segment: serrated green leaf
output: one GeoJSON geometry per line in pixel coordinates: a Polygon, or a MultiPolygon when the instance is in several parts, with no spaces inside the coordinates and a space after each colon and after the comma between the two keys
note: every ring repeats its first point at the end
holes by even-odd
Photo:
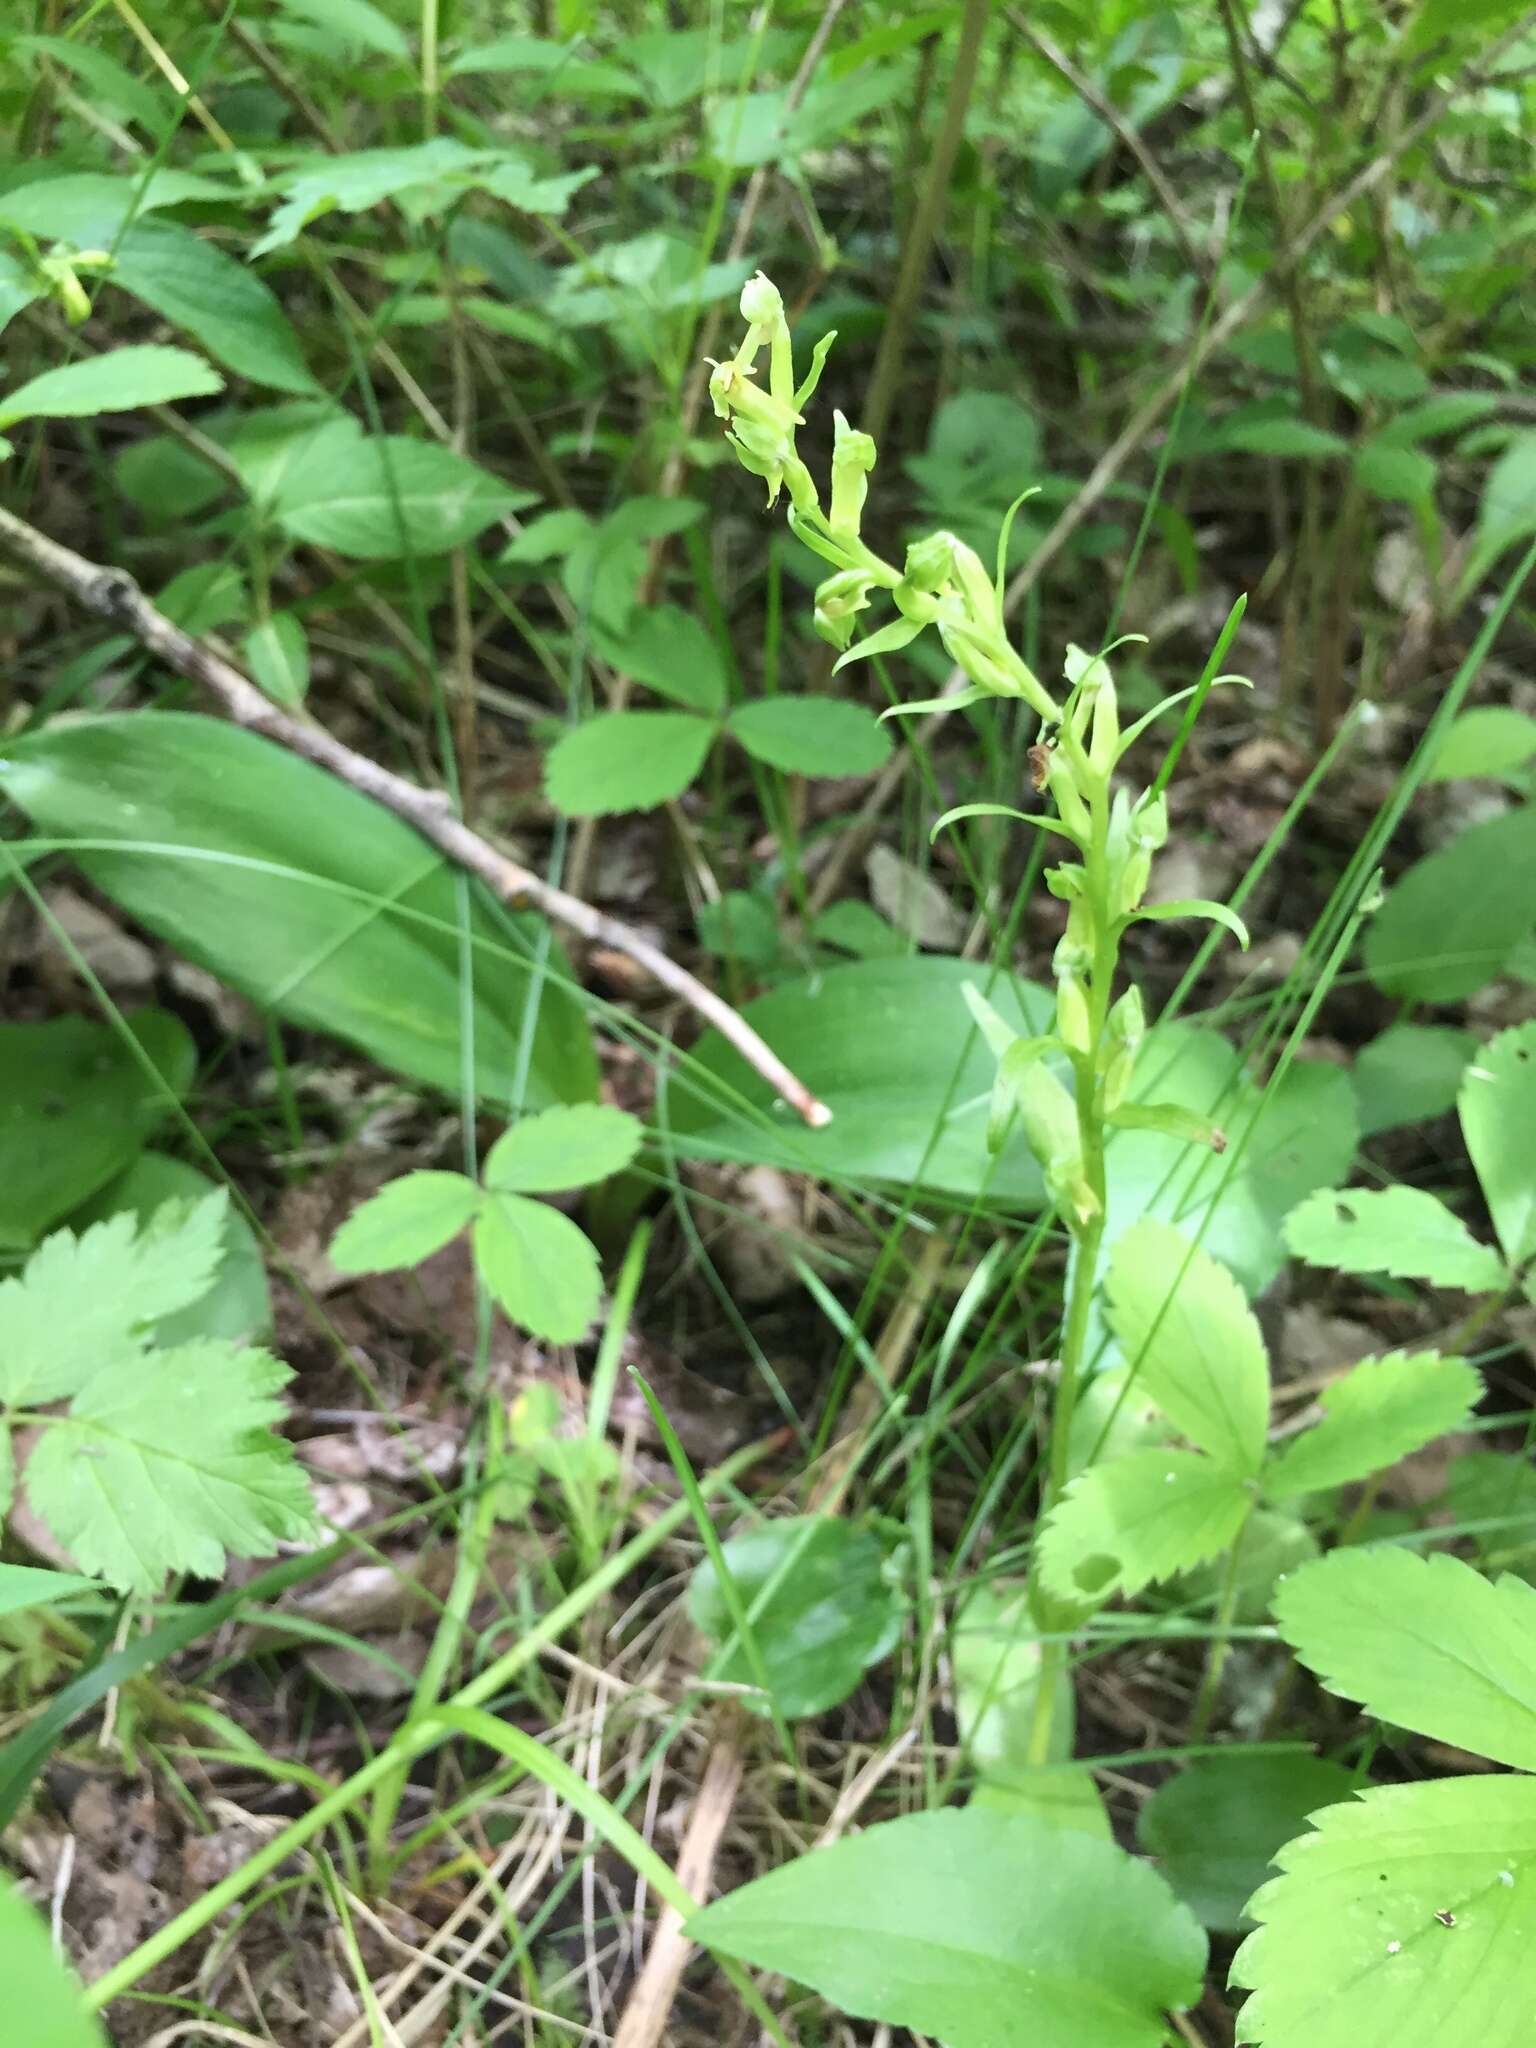
{"type": "Polygon", "coordinates": [[[480,1189],[464,1175],[443,1171],[416,1171],[398,1178],[360,1205],[340,1227],[330,1246],[330,1261],[343,1273],[380,1272],[418,1264],[450,1242],[478,1212],[482,1200],[480,1189]]]}
{"type": "MultiPolygon", "coordinates": [[[[753,1633],[760,1664],[738,1643],[715,1672],[717,1679],[754,1686],[758,1669],[765,1673],[774,1712],[791,1719],[822,1713],[849,1697],[867,1668],[889,1654],[899,1634],[902,1605],[885,1575],[883,1549],[873,1533],[838,1516],[808,1515],[770,1521],[731,1537],[723,1546],[723,1556],[753,1633]]],[[[693,1622],[719,1644],[733,1635],[731,1609],[708,1557],[694,1571],[688,1597],[693,1622]]],[[[761,1712],[768,1703],[754,1698],[750,1703],[761,1712]]]]}
{"type": "Polygon", "coordinates": [[[1265,1490],[1270,1499],[1279,1500],[1352,1482],[1387,1468],[1441,1436],[1464,1427],[1484,1389],[1479,1373],[1465,1361],[1431,1352],[1412,1354],[1399,1352],[1361,1364],[1329,1386],[1321,1395],[1324,1419],[1290,1441],[1265,1474],[1265,1490]]]}
{"type": "Polygon", "coordinates": [[[782,771],[815,777],[863,776],[872,773],[891,757],[892,742],[872,713],[862,706],[840,699],[789,694],[757,699],[738,707],[727,721],[727,730],[751,755],[782,771]]]}
{"type": "Polygon", "coordinates": [[[711,1948],[809,1984],[846,2013],[939,2037],[952,2048],[1159,2048],[1166,2034],[1163,2012],[1188,2006],[1200,1993],[1207,1945],[1197,1924],[1156,1873],[1112,1844],[1029,1817],[975,1807],[919,1814],[875,1825],[729,1893],[689,1921],[687,1933],[711,1948]]]}
{"type": "Polygon", "coordinates": [[[200,1299],[211,1285],[222,1255],[227,1196],[221,1188],[197,1203],[167,1202],[143,1228],[135,1214],[123,1213],[91,1226],[80,1237],[67,1230],[54,1233],[33,1253],[21,1275],[0,1282],[0,1400],[12,1405],[48,1403],[79,1392],[106,1366],[131,1359],[139,1348],[138,1332],[200,1299]]]}
{"type": "Polygon", "coordinates": [[[226,1552],[241,1556],[267,1555],[278,1541],[304,1541],[316,1528],[307,1479],[274,1427],[284,1415],[278,1392],[292,1374],[266,1351],[206,1341],[170,1349],[145,1351],[138,1359],[106,1358],[73,1399],[67,1416],[48,1422],[28,1459],[23,1482],[31,1507],[77,1564],[126,1593],[154,1595],[172,1572],[216,1579],[223,1575],[226,1552]]]}
{"type": "Polygon", "coordinates": [[[1492,1248],[1478,1243],[1464,1224],[1428,1191],[1405,1185],[1372,1190],[1318,1190],[1304,1200],[1286,1219],[1285,1236],[1291,1252],[1315,1266],[1352,1273],[1381,1273],[1479,1293],[1498,1290],[1506,1279],[1503,1262],[1492,1248]]]}
{"type": "Polygon", "coordinates": [[[26,1901],[8,1876],[0,1875],[0,1982],[4,1983],[7,2003],[26,2030],[26,2048],[108,2048],[107,2037],[86,2006],[84,1992],[77,1978],[56,1955],[46,1922],[26,1901]]]}
{"type": "Polygon", "coordinates": [[[565,735],[551,750],[546,763],[546,789],[551,803],[568,817],[602,816],[652,808],[681,794],[696,779],[716,730],[708,720],[682,712],[625,711],[598,714],[565,735]]]}
{"type": "MultiPolygon", "coordinates": [[[[620,630],[595,617],[592,626],[593,642],[599,654],[619,673],[625,674],[679,704],[710,714],[724,708],[729,685],[720,650],[701,620],[676,605],[638,608],[620,630]]],[[[542,524],[567,518],[571,515],[554,512],[542,524]]],[[[515,559],[511,547],[501,559],[515,559]]]]}
{"type": "Polygon", "coordinates": [[[1283,1636],[1330,1690],[1360,1701],[1371,1715],[1524,1770],[1536,1769],[1536,1590],[1512,1575],[1491,1581],[1449,1554],[1421,1557],[1404,1549],[1340,1550],[1288,1577],[1277,1594],[1276,1615],[1283,1636]]]}
{"type": "Polygon", "coordinates": [[[585,1187],[618,1173],[631,1163],[643,1140],[643,1127],[633,1115],[602,1103],[558,1106],[519,1121],[504,1132],[487,1153],[483,1171],[487,1187],[525,1193],[553,1192],[585,1187]]]}
{"type": "Polygon", "coordinates": [[[1511,1266],[1519,1267],[1536,1254],[1536,1029],[1536,1021],[1519,1024],[1499,1034],[1475,1056],[1464,1072],[1459,1095],[1459,1111],[1463,1132],[1501,1245],[1511,1266]]]}
{"type": "Polygon", "coordinates": [[[1201,1453],[1154,1448],[1094,1466],[1074,1480],[1045,1523],[1039,1542],[1039,1569],[1047,1589],[1064,1601],[1104,1602],[1118,1593],[1130,1598],[1149,1584],[1188,1570],[1232,1545],[1254,1500],[1242,1477],[1201,1453]]]}
{"type": "Polygon", "coordinates": [[[1312,1813],[1351,1796],[1353,1775],[1337,1764],[1304,1755],[1236,1755],[1197,1756],[1178,1774],[1163,1783],[1139,1810],[1136,1839],[1207,1928],[1233,1933],[1252,1925],[1246,1914],[1247,1903],[1264,1879],[1274,1855],[1300,1833],[1312,1813]]]}
{"type": "Polygon", "coordinates": [[[121,346],[104,355],[62,365],[36,376],[0,399],[0,429],[29,418],[87,417],[216,393],[223,388],[223,379],[201,358],[183,349],[155,344],[121,346]]]}
{"type": "Polygon", "coordinates": [[[1110,1321],[1134,1376],[1136,1394],[1155,1403],[1180,1432],[1236,1474],[1255,1475],[1263,1464],[1270,1403],[1268,1362],[1260,1328],[1232,1274],[1170,1226],[1149,1218],[1127,1230],[1115,1244],[1107,1279],[1110,1321]]]}
{"type": "Polygon", "coordinates": [[[1448,2048],[1451,2041],[1487,2048],[1524,2048],[1529,2041],[1536,1975],[1536,1783],[1499,1776],[1387,1787],[1313,1815],[1315,1831],[1293,1841],[1276,1857],[1282,1872],[1255,1895],[1248,1909],[1261,1924],[1233,1959],[1233,1981],[1254,1991],[1240,2015],[1238,2038],[1265,2048],[1448,2048]]]}
{"type": "Polygon", "coordinates": [[[554,1207],[515,1194],[495,1192],[488,1194],[476,1217],[473,1233],[474,1260],[481,1277],[510,1320],[534,1334],[558,1343],[575,1343],[585,1335],[597,1308],[601,1292],[601,1277],[596,1251],[578,1226],[554,1207]]]}

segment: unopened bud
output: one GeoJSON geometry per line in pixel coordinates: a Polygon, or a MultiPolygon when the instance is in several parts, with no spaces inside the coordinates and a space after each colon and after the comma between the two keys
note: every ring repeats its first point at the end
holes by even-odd
{"type": "Polygon", "coordinates": [[[1088,811],[1073,781],[1070,766],[1063,754],[1057,752],[1052,758],[1048,778],[1048,787],[1055,800],[1063,823],[1079,844],[1086,846],[1092,835],[1092,822],[1088,811]]]}
{"type": "Polygon", "coordinates": [[[855,615],[867,606],[872,580],[866,572],[846,569],[826,579],[816,590],[813,623],[818,635],[843,651],[849,646],[853,636],[855,615]]]}
{"type": "Polygon", "coordinates": [[[1131,814],[1129,822],[1129,838],[1133,847],[1155,852],[1164,845],[1168,836],[1168,819],[1166,797],[1160,794],[1155,797],[1145,794],[1131,814]]]}
{"type": "Polygon", "coordinates": [[[876,461],[876,445],[871,435],[852,428],[840,410],[834,413],[834,445],[831,466],[832,480],[830,523],[837,531],[857,534],[867,493],[867,478],[876,461]]]}
{"type": "Polygon", "coordinates": [[[1057,1034],[1069,1051],[1085,1055],[1089,1051],[1091,1043],[1091,1027],[1088,1003],[1084,983],[1076,972],[1058,973],[1057,986],[1056,1021],[1057,1034]]]}
{"type": "Polygon", "coordinates": [[[905,580],[917,591],[936,593],[950,582],[954,574],[956,541],[951,533],[940,530],[909,546],[905,561],[905,580]]]}
{"type": "Polygon", "coordinates": [[[740,298],[740,313],[750,325],[773,327],[784,319],[783,297],[771,281],[760,269],[743,287],[740,298]]]}

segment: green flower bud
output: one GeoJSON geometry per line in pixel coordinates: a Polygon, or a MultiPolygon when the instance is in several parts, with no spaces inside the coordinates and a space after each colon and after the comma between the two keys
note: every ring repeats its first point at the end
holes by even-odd
{"type": "Polygon", "coordinates": [[[830,523],[835,530],[857,534],[867,493],[867,478],[876,461],[876,444],[871,436],[852,428],[840,410],[834,413],[834,446],[831,465],[832,481],[830,523]]]}
{"type": "Polygon", "coordinates": [[[1083,981],[1076,972],[1061,973],[1058,969],[1056,1015],[1057,1034],[1070,1052],[1087,1055],[1091,1044],[1091,1027],[1088,1003],[1083,981]]]}
{"type": "Polygon", "coordinates": [[[1147,794],[1140,800],[1131,814],[1129,822],[1129,841],[1133,848],[1154,852],[1164,845],[1168,836],[1168,821],[1166,797],[1147,794]]]}
{"type": "Polygon", "coordinates": [[[946,531],[939,530],[908,547],[905,562],[905,580],[916,590],[935,594],[944,589],[953,578],[957,543],[954,536],[946,531]]]}
{"type": "Polygon", "coordinates": [[[1001,606],[993,579],[974,550],[963,542],[952,537],[954,574],[978,629],[994,629],[1000,636],[1004,627],[1001,606]]]}
{"type": "Polygon", "coordinates": [[[1103,682],[1094,700],[1092,735],[1089,746],[1089,759],[1096,772],[1103,778],[1112,772],[1118,758],[1120,733],[1117,694],[1112,678],[1105,667],[1103,682]]]}
{"type": "Polygon", "coordinates": [[[740,313],[749,325],[772,327],[784,320],[784,308],[781,293],[760,269],[743,287],[740,298],[740,313]]]}
{"type": "Polygon", "coordinates": [[[813,623],[819,636],[841,650],[845,650],[852,642],[855,615],[868,606],[868,596],[873,580],[867,573],[859,570],[843,570],[822,582],[816,590],[813,623]]]}
{"type": "Polygon", "coordinates": [[[1138,908],[1150,879],[1152,856],[1145,849],[1131,853],[1126,859],[1121,876],[1116,908],[1121,915],[1126,914],[1138,908]]]}

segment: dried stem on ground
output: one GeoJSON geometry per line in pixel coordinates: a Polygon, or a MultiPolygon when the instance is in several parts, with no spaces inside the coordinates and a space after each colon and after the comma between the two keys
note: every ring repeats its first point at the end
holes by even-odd
{"type": "Polygon", "coordinates": [[[215,648],[177,627],[145,597],[129,574],[93,563],[0,509],[0,551],[68,594],[85,608],[123,628],[175,672],[200,685],[234,723],[258,733],[319,766],[405,820],[459,867],[481,879],[498,897],[514,905],[531,907],[588,941],[627,954],[722,1035],[812,1128],[829,1123],[831,1114],[732,1007],[640,933],[553,885],[503,854],[462,822],[443,795],[409,782],[341,743],[318,725],[292,717],[270,701],[215,648]]]}

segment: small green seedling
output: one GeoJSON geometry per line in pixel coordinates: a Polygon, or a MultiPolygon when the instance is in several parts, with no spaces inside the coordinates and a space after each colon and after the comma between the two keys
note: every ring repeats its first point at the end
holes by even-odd
{"type": "Polygon", "coordinates": [[[628,1113],[600,1104],[559,1106],[522,1119],[497,1139],[484,1160],[482,1183],[455,1172],[419,1170],[397,1179],[359,1207],[335,1235],[330,1258],[341,1272],[362,1274],[418,1265],[469,1227],[475,1266],[489,1292],[513,1323],[550,1342],[575,1343],[586,1334],[598,1306],[602,1286],[597,1251],[574,1221],[534,1195],[584,1188],[629,1166],[640,1146],[643,1126],[628,1113]]]}
{"type": "Polygon", "coordinates": [[[308,1540],[317,1529],[307,1479],[277,1429],[288,1368],[267,1351],[213,1338],[157,1346],[156,1327],[209,1294],[223,1256],[227,1196],[221,1191],[192,1203],[177,1198],[160,1205],[147,1224],[124,1212],[77,1234],[65,1229],[46,1238],[19,1275],[0,1284],[0,1507],[8,1510],[18,1483],[32,1511],[79,1568],[125,1593],[153,1596],[171,1573],[219,1579],[227,1555],[266,1556],[279,1542],[308,1540]],[[18,1480],[13,1463],[13,1434],[21,1429],[37,1433],[18,1480]]]}

